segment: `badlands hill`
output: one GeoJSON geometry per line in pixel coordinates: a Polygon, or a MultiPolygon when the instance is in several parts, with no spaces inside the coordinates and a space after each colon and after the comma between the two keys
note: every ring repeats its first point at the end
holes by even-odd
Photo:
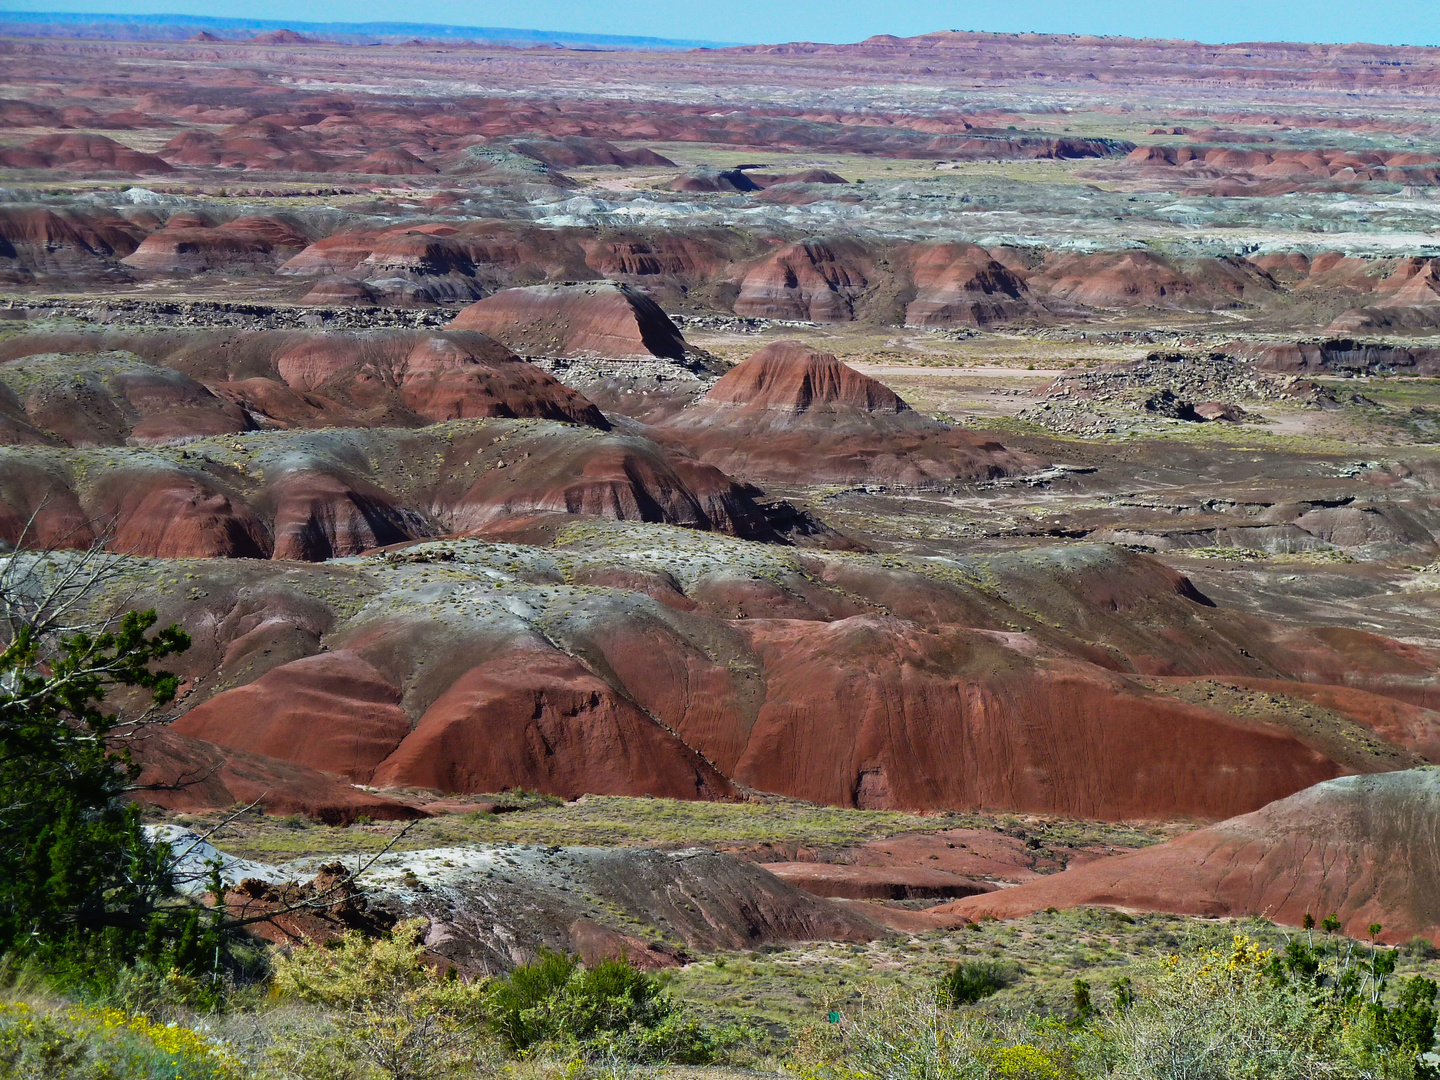
{"type": "Polygon", "coordinates": [[[1040,469],[1044,463],[1034,456],[1010,451],[994,441],[920,417],[890,388],[800,341],[775,341],[730,370],[694,404],[661,420],[652,430],[661,441],[676,444],[730,474],[762,481],[896,482],[913,485],[933,485],[993,478],[1040,469]]]}
{"type": "Polygon", "coordinates": [[[1344,933],[1363,939],[1374,922],[1384,926],[1379,940],[1398,944],[1418,936],[1440,941],[1437,869],[1440,865],[1440,775],[1430,768],[1367,776],[1350,776],[1322,783],[1259,809],[1137,853],[1103,860],[1004,891],[961,900],[943,910],[973,918],[988,916],[1009,918],[1050,907],[1099,905],[1210,916],[1259,916],[1298,926],[1309,913],[1317,922],[1333,913],[1340,917],[1344,933]]]}
{"type": "MultiPolygon", "coordinates": [[[[959,34],[672,53],[524,49],[405,40],[361,47],[300,25],[301,34],[223,41],[9,40],[0,124],[0,540],[15,547],[105,548],[124,563],[125,594],[193,633],[173,723],[139,755],[152,781],[201,780],[146,796],[180,811],[249,801],[334,822],[428,815],[444,797],[507,789],[724,800],[773,795],[855,809],[954,810],[1215,822],[1257,813],[1156,850],[1152,871],[1072,894],[1177,904],[1166,882],[1240,913],[1277,904],[1286,859],[1315,898],[1363,921],[1369,883],[1386,925],[1426,927],[1430,916],[1366,860],[1428,856],[1401,810],[1366,821],[1326,795],[1323,865],[1305,862],[1297,792],[1377,790],[1440,754],[1440,543],[1433,333],[1440,325],[1436,50],[959,34]]],[[[787,848],[785,873],[828,888],[907,896],[925,877],[809,869],[787,848]]],[[[939,840],[915,860],[969,866],[939,840]]],[[[973,866],[946,896],[988,886],[973,866]]]]}
{"type": "MultiPolygon", "coordinates": [[[[1241,814],[1330,777],[1420,765],[1440,746],[1429,651],[1378,637],[1289,628],[1216,606],[1184,577],[1141,555],[1096,545],[926,560],[821,551],[850,545],[745,481],[752,477],[887,477],[912,489],[1033,472],[1044,462],[921,416],[885,385],[798,341],[776,341],[731,370],[692,405],[651,426],[609,420],[585,398],[474,330],[378,332],[66,331],[12,335],[3,342],[12,446],[0,455],[0,493],[9,541],[83,547],[102,531],[110,551],[148,558],[129,569],[135,594],[206,642],[182,659],[189,686],[168,736],[144,762],[160,778],[200,769],[213,782],[164,800],[202,806],[273,783],[276,803],[339,819],[385,801],[390,816],[416,812],[387,788],[469,793],[519,787],[571,797],[588,792],[718,799],[748,787],[847,807],[1010,809],[1105,818],[1241,814]],[[1218,676],[1317,700],[1321,713],[1238,709],[1195,696],[1190,686],[1218,676]],[[184,560],[186,590],[168,588],[168,560],[184,560]],[[320,774],[382,789],[361,799],[320,774]]],[[[647,309],[619,287],[569,287],[540,294],[573,327],[594,326],[595,305],[636,325],[647,309]]]]}
{"type": "Polygon", "coordinates": [[[1440,722],[1427,707],[1432,655],[1392,643],[1286,631],[1212,606],[1182,578],[1149,559],[1102,546],[974,560],[914,560],[796,551],[694,532],[595,520],[563,531],[551,549],[474,541],[433,543],[311,566],[222,559],[188,561],[185,594],[164,588],[165,563],[137,563],[127,574],[135,589],[200,637],[180,665],[190,681],[174,731],[194,740],[374,784],[474,793],[518,786],[573,797],[583,792],[725,798],[733,783],[841,806],[1010,809],[1106,818],[1186,815],[1214,818],[1251,810],[1337,774],[1382,772],[1422,761],[1440,722]],[[1290,718],[1283,706],[1256,714],[1185,702],[1143,676],[1158,667],[1190,677],[1225,674],[1351,683],[1322,724],[1290,718]],[[1378,705],[1401,702],[1407,723],[1372,729],[1378,705]]]}
{"type": "Polygon", "coordinates": [[[839,362],[834,356],[811,349],[802,342],[789,340],[772,343],[729,371],[705,396],[706,403],[713,406],[737,406],[749,414],[771,414],[780,421],[802,417],[809,419],[826,413],[840,416],[870,414],[898,415],[910,412],[909,406],[881,383],[839,362]]]}
{"type": "Polygon", "coordinates": [[[650,358],[684,360],[687,346],[679,330],[654,300],[630,287],[609,283],[589,285],[555,285],[506,290],[468,306],[456,316],[451,328],[485,333],[524,355],[554,357],[650,358]]]}

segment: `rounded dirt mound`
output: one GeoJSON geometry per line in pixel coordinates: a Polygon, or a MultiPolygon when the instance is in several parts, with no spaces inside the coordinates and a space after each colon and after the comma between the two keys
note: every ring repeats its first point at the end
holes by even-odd
{"type": "Polygon", "coordinates": [[[853,409],[864,413],[893,415],[910,411],[909,406],[884,384],[840,362],[834,355],[813,348],[798,340],[783,340],[768,345],[728,372],[704,397],[704,404],[740,406],[748,411],[777,411],[793,415],[816,412],[841,412],[853,409]]]}
{"type": "Polygon", "coordinates": [[[391,175],[426,175],[435,174],[438,170],[427,164],[403,147],[394,147],[377,151],[353,164],[341,166],[342,170],[364,174],[391,175]]]}
{"type": "Polygon", "coordinates": [[[339,650],[299,659],[276,668],[250,684],[216,696],[176,721],[171,730],[225,747],[268,756],[337,774],[359,783],[369,783],[377,767],[411,732],[411,722],[399,706],[401,692],[354,652],[339,650]]]}
{"type": "Polygon", "coordinates": [[[1419,935],[1440,942],[1440,771],[1428,768],[1376,775],[1343,777],[1317,785],[1255,811],[1136,853],[1103,860],[1007,890],[946,905],[944,910],[971,917],[1014,917],[1050,907],[1102,905],[1210,916],[1260,916],[1299,926],[1307,912],[1318,920],[1334,912],[1348,935],[1365,938],[1372,923],[1382,924],[1381,940],[1398,943],[1419,935]]]}
{"type": "Polygon", "coordinates": [[[921,327],[989,326],[1023,316],[1033,317],[1045,314],[1043,307],[1031,297],[1023,275],[999,262],[986,250],[973,244],[919,245],[911,254],[910,274],[914,285],[914,298],[905,307],[905,325],[921,327]]]}
{"type": "Polygon", "coordinates": [[[774,342],[728,372],[697,402],[653,427],[659,439],[680,445],[701,460],[733,476],[762,481],[846,483],[880,482],[924,485],[997,478],[1043,467],[1040,459],[1007,450],[1003,445],[969,432],[951,429],[918,414],[887,386],[798,340],[774,342]]]}
{"type": "Polygon", "coordinates": [[[426,816],[419,810],[380,795],[371,794],[315,769],[241,750],[227,749],[173,730],[158,729],[130,742],[132,757],[142,768],[136,784],[144,802],[177,811],[225,808],[254,802],[271,814],[302,814],[333,825],[348,824],[363,816],[374,820],[400,820],[426,816]]]}
{"type": "MultiPolygon", "coordinates": [[[[73,447],[162,444],[179,438],[234,434],[254,427],[244,410],[181,373],[143,363],[133,354],[116,352],[97,355],[36,355],[0,366],[0,382],[19,400],[25,423],[48,436],[57,436],[73,447]]],[[[31,437],[23,426],[3,441],[14,443],[50,441],[31,437]]]]}
{"type": "Polygon", "coordinates": [[[450,323],[452,329],[481,331],[524,355],[555,357],[590,357],[620,359],[659,357],[677,360],[684,359],[687,348],[681,332],[656,303],[631,287],[613,283],[546,285],[506,290],[468,306],[450,323]]]}
{"type": "Polygon", "coordinates": [[[734,794],[730,783],[687,746],[573,659],[559,653],[519,650],[488,661],[461,676],[427,709],[412,733],[374,773],[377,786],[422,786],[449,791],[484,792],[527,786],[572,799],[586,793],[718,799],[734,794]]]}
{"type": "Polygon", "coordinates": [[[482,529],[497,520],[543,512],[597,516],[623,521],[661,522],[751,538],[766,538],[770,531],[750,492],[714,467],[669,454],[653,443],[636,437],[558,430],[539,433],[514,449],[501,465],[484,473],[468,488],[446,499],[451,528],[465,534],[482,529]]]}
{"type": "Polygon", "coordinates": [[[336,469],[298,468],[284,473],[267,486],[267,494],[273,506],[274,558],[315,562],[341,557],[430,535],[431,531],[421,514],[403,506],[392,496],[372,484],[336,469]]]}
{"type": "Polygon", "coordinates": [[[787,245],[743,274],[733,309],[736,316],[829,323],[850,321],[855,318],[855,304],[870,285],[869,279],[875,272],[870,255],[860,243],[850,239],[808,241],[787,245]]]}
{"type": "MultiPolygon", "coordinates": [[[[556,420],[607,430],[610,424],[592,402],[483,334],[460,331],[377,330],[373,331],[226,331],[111,333],[35,333],[6,340],[5,360],[64,352],[43,370],[108,369],[95,354],[125,349],[133,366],[223,401],[213,403],[220,412],[243,419],[247,413],[266,427],[414,427],[451,420],[493,417],[556,420]],[[169,372],[159,372],[134,362],[136,356],[169,372]]],[[[154,425],[163,437],[216,434],[213,417],[198,427],[177,416],[156,415],[154,425]]],[[[120,384],[107,375],[107,394],[120,384]]]]}

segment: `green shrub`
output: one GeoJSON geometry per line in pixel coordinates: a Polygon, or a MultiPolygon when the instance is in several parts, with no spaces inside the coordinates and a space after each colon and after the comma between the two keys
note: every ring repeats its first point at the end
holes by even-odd
{"type": "Polygon", "coordinates": [[[578,966],[578,959],[549,950],[542,950],[531,964],[518,966],[493,986],[486,1002],[486,1011],[493,1028],[512,1051],[521,1052],[554,1035],[550,1004],[560,997],[578,966]]]}
{"type": "Polygon", "coordinates": [[[582,968],[575,959],[545,950],[531,964],[518,967],[491,988],[486,1007],[491,1026],[513,1052],[525,1054],[544,1044],[569,1049],[586,1057],[645,1063],[703,1064],[713,1061],[721,1043],[720,1035],[687,1016],[681,1005],[671,999],[657,979],[623,960],[608,960],[582,968]]]}
{"type": "Polygon", "coordinates": [[[1016,972],[1009,966],[995,961],[963,961],[950,970],[941,980],[937,992],[937,1001],[943,1006],[951,1008],[974,1004],[1015,982],[1016,972]]]}
{"type": "Polygon", "coordinates": [[[481,1039],[484,986],[440,975],[427,965],[423,942],[424,920],[402,923],[389,934],[377,940],[352,931],[328,947],[314,944],[298,947],[276,961],[273,987],[277,996],[324,1007],[329,1022],[283,1034],[269,1052],[270,1063],[281,1075],[309,1080],[380,1075],[388,1080],[422,1080],[449,1076],[474,1065],[485,1049],[481,1039]]]}
{"type": "MultiPolygon", "coordinates": [[[[1116,980],[1109,1004],[1094,999],[1087,984],[1075,983],[1074,1014],[1068,1021],[1034,1012],[1017,1016],[1006,1010],[954,1010],[898,991],[869,999],[851,1018],[834,1025],[810,1025],[797,1042],[791,1066],[806,1080],[1172,1080],[1437,1080],[1432,1064],[1440,989],[1428,979],[1414,977],[1398,987],[1389,986],[1396,953],[1388,950],[1365,950],[1328,935],[1317,945],[1305,941],[1278,954],[1239,934],[1228,947],[1197,950],[1143,965],[1133,980],[1116,980]]],[[[979,993],[987,981],[968,965],[963,977],[950,973],[963,993],[979,993]]]]}

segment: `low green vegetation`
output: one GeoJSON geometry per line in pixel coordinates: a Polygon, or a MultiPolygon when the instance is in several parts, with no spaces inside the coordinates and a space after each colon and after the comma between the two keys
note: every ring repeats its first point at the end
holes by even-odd
{"type": "MultiPolygon", "coordinates": [[[[801,1033],[833,1012],[845,1023],[868,1012],[881,997],[892,995],[945,1008],[945,985],[961,971],[966,984],[990,989],[982,972],[995,971],[1003,985],[958,1008],[969,1015],[1067,1017],[1074,1011],[1077,978],[1088,983],[1093,1002],[1103,1007],[1126,986],[1143,984],[1149,965],[1161,958],[1226,948],[1237,931],[1278,955],[1307,935],[1259,919],[1239,923],[1163,914],[1129,914],[1100,909],[1073,909],[1006,921],[986,920],[955,931],[939,931],[866,943],[818,943],[701,958],[675,973],[671,990],[712,1023],[740,1023],[754,1033],[754,1039],[731,1053],[749,1061],[785,1060],[801,1033]]],[[[1394,979],[1440,978],[1440,962],[1427,942],[1398,949],[1394,979]]],[[[1365,954],[1369,944],[1319,932],[1309,936],[1329,950],[1365,954]]]]}
{"type": "Polygon", "coordinates": [[[39,1007],[24,1001],[0,1002],[0,1078],[62,1080],[241,1080],[247,1073],[242,1063],[229,1047],[187,1027],[163,1024],[113,1008],[88,1008],[76,1005],[39,1007]]]}
{"type": "Polygon", "coordinates": [[[1226,944],[1147,959],[1138,965],[1133,979],[1115,980],[1108,995],[1092,995],[1089,981],[1074,980],[1069,1009],[977,1011],[894,991],[876,994],[850,1019],[810,1025],[800,1033],[790,1059],[792,1070],[808,1080],[898,1080],[902,1078],[1072,1080],[1107,1077],[1143,1080],[1311,1079],[1321,1077],[1417,1079],[1435,1076],[1436,983],[1417,975],[1392,988],[1395,952],[1293,939],[1282,953],[1238,933],[1226,944]]]}
{"type": "Polygon", "coordinates": [[[436,969],[422,943],[425,921],[404,923],[377,939],[353,931],[327,944],[302,944],[278,954],[264,996],[236,986],[205,1013],[182,1009],[169,1023],[116,1007],[13,1000],[0,1003],[0,1077],[8,1080],[422,1080],[495,1075],[521,1059],[554,1062],[572,1076],[601,1067],[711,1063],[740,1033],[702,1023],[654,977],[619,959],[584,967],[571,957],[546,952],[502,978],[463,979],[436,969]],[[205,1029],[224,1029],[230,1037],[208,1034],[205,1029]]]}
{"type": "Polygon", "coordinates": [[[937,1001],[941,1006],[954,1007],[974,1004],[998,992],[1015,981],[1015,974],[1011,966],[995,961],[978,960],[960,962],[940,979],[937,991],[937,1001]]]}
{"type": "Polygon", "coordinates": [[[606,960],[584,968],[572,957],[543,950],[532,963],[518,967],[492,985],[485,999],[490,1026],[510,1051],[525,1056],[545,1047],[553,1054],[649,1063],[709,1064],[715,1060],[726,1040],[734,1041],[735,1033],[704,1026],[664,990],[657,979],[620,960],[606,960]]]}
{"type": "MultiPolygon", "coordinates": [[[[589,846],[731,847],[803,845],[813,848],[838,848],[904,834],[962,828],[991,829],[1019,837],[1036,847],[1101,845],[1139,848],[1168,838],[1186,827],[1147,823],[1111,823],[1039,816],[851,810],[786,799],[724,803],[593,795],[570,803],[542,796],[506,793],[475,798],[487,805],[495,802],[502,812],[481,811],[440,816],[415,823],[396,846],[397,851],[466,844],[549,844],[589,846]]],[[[375,852],[389,844],[403,826],[391,822],[341,828],[254,813],[237,817],[224,833],[225,850],[244,857],[272,862],[308,856],[375,852]]],[[[218,814],[165,817],[198,829],[229,816],[218,814]]]]}

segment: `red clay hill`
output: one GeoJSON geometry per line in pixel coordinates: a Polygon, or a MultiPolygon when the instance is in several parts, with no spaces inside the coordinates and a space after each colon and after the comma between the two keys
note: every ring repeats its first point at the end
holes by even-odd
{"type": "Polygon", "coordinates": [[[888,387],[840,362],[834,355],[821,352],[796,339],[774,342],[731,370],[707,393],[705,400],[708,405],[737,407],[751,415],[763,413],[780,422],[820,415],[876,414],[897,415],[910,412],[909,406],[888,387]]]}
{"type": "Polygon", "coordinates": [[[1421,769],[1366,776],[1348,776],[1322,783],[1260,809],[1139,852],[1102,860],[1013,888],[955,902],[938,910],[968,917],[1016,917],[1049,907],[1094,905],[1210,916],[1260,916],[1299,926],[1307,912],[1318,920],[1335,912],[1348,935],[1365,938],[1372,923],[1382,924],[1381,940],[1400,943],[1418,935],[1440,942],[1440,770],[1421,769]]]}
{"type": "MultiPolygon", "coordinates": [[[[35,372],[26,385],[56,384],[56,393],[66,392],[65,380],[95,367],[94,354],[123,353],[189,378],[250,416],[240,428],[373,427],[412,427],[449,420],[488,417],[522,417],[563,421],[604,429],[609,425],[593,403],[483,334],[463,331],[215,331],[191,332],[44,332],[13,336],[0,345],[0,362],[20,360],[35,372]]],[[[155,398],[146,409],[155,414],[144,435],[152,439],[214,434],[216,429],[187,421],[184,414],[160,415],[171,407],[155,398]]],[[[112,411],[92,393],[63,430],[80,431],[89,413],[112,411]]],[[[98,433],[70,440],[73,446],[111,442],[98,433]]],[[[111,379],[96,389],[112,396],[129,386],[111,379]]]]}
{"type": "Polygon", "coordinates": [[[250,559],[192,562],[186,590],[171,587],[164,564],[135,568],[155,580],[142,599],[193,632],[198,645],[177,662],[189,688],[177,732],[209,743],[375,783],[480,792],[518,785],[572,797],[587,791],[716,797],[731,783],[822,803],[875,809],[988,808],[1106,818],[1235,816],[1337,776],[1415,767],[1440,730],[1440,715],[1416,707],[1405,730],[1370,725],[1376,699],[1411,702],[1431,696],[1436,654],[1364,634],[1363,640],[1279,628],[1208,604],[1181,575],[1135,553],[1095,544],[952,561],[803,552],[674,530],[574,518],[551,550],[461,540],[412,546],[340,564],[274,566],[250,559]],[[1287,713],[1233,715],[1217,704],[1189,704],[1149,685],[1145,672],[1348,681],[1330,732],[1287,713]],[[306,731],[262,718],[304,708],[306,731]]]}
{"type": "Polygon", "coordinates": [[[479,331],[491,336],[522,355],[550,357],[647,358],[684,359],[688,348],[679,330],[655,302],[630,286],[608,282],[596,283],[545,285],[505,290],[466,307],[450,324],[452,329],[479,331]]]}
{"type": "Polygon", "coordinates": [[[918,415],[888,387],[799,340],[774,342],[728,372],[698,402],[654,427],[659,439],[680,444],[702,460],[738,477],[797,482],[887,482],[924,485],[1006,476],[1041,467],[1040,459],[1010,451],[995,441],[950,428],[918,415]]]}

